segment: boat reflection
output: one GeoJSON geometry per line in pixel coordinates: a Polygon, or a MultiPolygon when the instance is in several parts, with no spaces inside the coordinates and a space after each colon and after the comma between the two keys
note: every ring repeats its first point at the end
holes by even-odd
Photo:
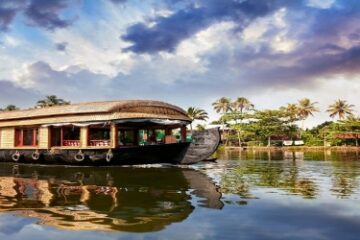
{"type": "Polygon", "coordinates": [[[0,177],[0,212],[14,212],[22,216],[38,218],[40,224],[68,230],[91,230],[141,232],[158,231],[173,223],[183,221],[191,214],[195,207],[203,207],[220,209],[224,206],[220,199],[221,195],[216,187],[207,176],[200,172],[191,169],[169,168],[129,168],[125,167],[105,168],[92,168],[35,166],[21,165],[1,164],[0,177]],[[199,202],[190,201],[195,197],[199,202]]]}

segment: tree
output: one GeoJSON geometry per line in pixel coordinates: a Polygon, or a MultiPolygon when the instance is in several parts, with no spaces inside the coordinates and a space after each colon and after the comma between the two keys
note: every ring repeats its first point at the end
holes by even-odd
{"type": "Polygon", "coordinates": [[[255,131],[255,135],[262,139],[263,140],[267,139],[267,145],[270,146],[271,144],[271,136],[276,135],[284,134],[284,131],[285,133],[288,122],[285,115],[283,111],[277,110],[264,110],[262,111],[256,111],[254,115],[253,116],[254,122],[250,123],[251,124],[251,128],[255,131]]]}
{"type": "Polygon", "coordinates": [[[11,105],[6,106],[4,109],[0,109],[0,111],[13,111],[18,110],[20,109],[16,106],[11,104],[11,105]]]}
{"type": "Polygon", "coordinates": [[[239,97],[231,104],[232,106],[232,118],[235,122],[236,123],[234,127],[237,133],[238,143],[239,141],[239,145],[241,148],[242,142],[242,129],[241,124],[242,126],[242,121],[244,118],[246,112],[247,114],[247,111],[254,110],[254,104],[251,103],[247,98],[243,97],[239,97]],[[238,124],[237,120],[240,120],[240,124],[238,124]]]}
{"type": "Polygon", "coordinates": [[[232,109],[235,111],[240,112],[238,113],[243,114],[245,111],[254,109],[254,104],[251,103],[247,98],[243,97],[238,97],[232,104],[232,109]]]}
{"type": "Polygon", "coordinates": [[[290,103],[283,107],[280,107],[280,110],[284,112],[287,116],[289,119],[289,121],[293,123],[294,122],[298,121],[300,119],[299,112],[299,108],[297,104],[290,103]]]}
{"type": "Polygon", "coordinates": [[[61,105],[68,105],[71,103],[69,102],[59,98],[58,97],[54,95],[49,95],[51,96],[46,96],[46,98],[38,101],[36,107],[39,108],[49,107],[61,105]]]}
{"type": "Polygon", "coordinates": [[[330,113],[330,117],[333,118],[337,116],[341,120],[345,119],[346,116],[352,116],[354,111],[353,109],[354,105],[350,104],[348,104],[346,100],[342,100],[338,99],[338,100],[333,103],[334,104],[329,105],[329,107],[327,110],[328,113],[330,113]]]}
{"type": "Polygon", "coordinates": [[[204,131],[205,129],[205,125],[197,124],[196,128],[198,132],[199,131],[204,131]]]}
{"type": "MultiPolygon", "coordinates": [[[[193,107],[189,107],[187,111],[188,116],[190,117],[192,121],[197,120],[206,121],[208,118],[208,114],[205,110],[198,108],[193,107]]],[[[192,123],[190,123],[191,133],[192,131],[192,123]]]]}
{"type": "Polygon", "coordinates": [[[222,119],[221,117],[223,128],[223,135],[225,135],[225,120],[226,122],[225,115],[226,113],[232,110],[231,105],[231,99],[224,97],[222,97],[213,103],[212,105],[214,109],[217,113],[221,113],[222,115],[222,119]]]}
{"type": "Polygon", "coordinates": [[[304,98],[298,101],[298,112],[299,116],[302,121],[302,129],[304,129],[304,122],[310,115],[313,116],[313,113],[319,111],[317,107],[315,105],[318,103],[316,102],[311,102],[311,100],[307,98],[304,98]]]}

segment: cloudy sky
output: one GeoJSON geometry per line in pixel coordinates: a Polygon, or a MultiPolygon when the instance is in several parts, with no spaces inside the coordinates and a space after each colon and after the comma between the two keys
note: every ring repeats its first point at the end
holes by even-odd
{"type": "MultiPolygon", "coordinates": [[[[305,97],[317,102],[322,111],[337,98],[344,99],[356,105],[356,110],[360,112],[359,94],[360,90],[360,0],[161,0],[0,0],[0,105],[15,104],[22,107],[29,107],[46,95],[54,94],[73,102],[118,99],[154,99],[166,101],[183,107],[194,106],[206,109],[214,120],[217,116],[211,108],[211,103],[222,96],[234,98],[241,96],[247,97],[260,109],[278,107],[305,97]]],[[[309,126],[328,119],[327,113],[320,113],[308,121],[309,126]]]]}

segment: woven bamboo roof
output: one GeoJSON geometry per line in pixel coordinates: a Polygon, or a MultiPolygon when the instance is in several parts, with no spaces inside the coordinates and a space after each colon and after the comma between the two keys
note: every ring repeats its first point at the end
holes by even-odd
{"type": "Polygon", "coordinates": [[[4,112],[0,112],[0,126],[9,126],[12,121],[16,126],[20,123],[26,125],[27,122],[34,124],[41,124],[68,121],[68,120],[84,122],[86,121],[101,120],[131,119],[152,118],[181,120],[190,121],[191,120],[183,109],[173,105],[159,101],[141,100],[122,100],[118,101],[90,102],[42,108],[4,112]]]}

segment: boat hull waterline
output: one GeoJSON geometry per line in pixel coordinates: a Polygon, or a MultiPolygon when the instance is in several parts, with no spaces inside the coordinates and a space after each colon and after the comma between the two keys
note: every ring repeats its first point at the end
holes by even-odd
{"type": "Polygon", "coordinates": [[[87,148],[85,149],[66,149],[54,148],[46,150],[36,149],[8,149],[0,150],[0,161],[10,162],[29,163],[54,164],[87,165],[121,165],[144,164],[164,163],[177,164],[192,164],[209,158],[216,150],[220,142],[220,137],[219,128],[193,133],[193,139],[192,143],[180,143],[124,147],[109,149],[110,148],[96,149],[87,148]]]}

